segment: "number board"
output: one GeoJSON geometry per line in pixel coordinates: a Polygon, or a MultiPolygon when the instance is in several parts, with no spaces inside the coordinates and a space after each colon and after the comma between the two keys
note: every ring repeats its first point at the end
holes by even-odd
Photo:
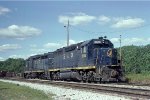
{"type": "Polygon", "coordinates": [[[94,41],[94,44],[101,44],[103,42],[101,41],[94,41]]]}

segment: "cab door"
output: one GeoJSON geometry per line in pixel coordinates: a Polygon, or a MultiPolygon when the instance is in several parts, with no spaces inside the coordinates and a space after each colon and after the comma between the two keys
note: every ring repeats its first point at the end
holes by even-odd
{"type": "Polygon", "coordinates": [[[79,63],[78,65],[81,66],[86,66],[87,64],[87,46],[83,46],[82,48],[81,46],[80,53],[81,51],[80,55],[81,53],[79,63]]]}

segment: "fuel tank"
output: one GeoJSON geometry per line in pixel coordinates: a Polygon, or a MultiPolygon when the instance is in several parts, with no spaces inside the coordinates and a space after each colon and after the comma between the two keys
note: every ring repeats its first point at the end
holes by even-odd
{"type": "Polygon", "coordinates": [[[82,79],[78,72],[60,72],[60,79],[65,80],[70,80],[81,81],[82,79]]]}

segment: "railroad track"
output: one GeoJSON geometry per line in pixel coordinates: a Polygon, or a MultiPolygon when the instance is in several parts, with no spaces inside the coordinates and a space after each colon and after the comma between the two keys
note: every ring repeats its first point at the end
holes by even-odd
{"type": "Polygon", "coordinates": [[[138,98],[141,99],[150,99],[150,90],[144,89],[129,88],[125,87],[118,87],[102,85],[94,84],[85,83],[69,82],[56,81],[40,80],[34,80],[28,79],[30,80],[24,79],[10,79],[13,80],[27,82],[37,83],[44,84],[49,84],[53,85],[69,87],[73,88],[90,90],[98,92],[102,92],[114,94],[122,95],[138,99],[138,98]]]}

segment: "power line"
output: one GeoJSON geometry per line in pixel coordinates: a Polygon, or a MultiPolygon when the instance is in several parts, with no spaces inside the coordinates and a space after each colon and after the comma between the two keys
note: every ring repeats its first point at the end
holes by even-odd
{"type": "Polygon", "coordinates": [[[72,25],[70,25],[73,29],[86,33],[90,33],[91,34],[92,33],[94,34],[97,33],[95,34],[100,33],[106,33],[104,31],[102,32],[96,32],[83,29],[80,28],[72,25]]]}
{"type": "Polygon", "coordinates": [[[79,31],[86,33],[88,33],[92,34],[90,33],[95,34],[101,33],[99,34],[106,33],[116,33],[125,32],[138,29],[144,28],[150,26],[150,24],[146,24],[148,25],[144,25],[140,27],[138,27],[127,29],[122,30],[118,31],[120,30],[116,31],[111,31],[105,32],[107,31],[103,32],[105,31],[96,31],[98,32],[94,31],[91,31],[83,29],[80,28],[72,25],[70,25],[71,27],[72,28],[79,31]]]}

